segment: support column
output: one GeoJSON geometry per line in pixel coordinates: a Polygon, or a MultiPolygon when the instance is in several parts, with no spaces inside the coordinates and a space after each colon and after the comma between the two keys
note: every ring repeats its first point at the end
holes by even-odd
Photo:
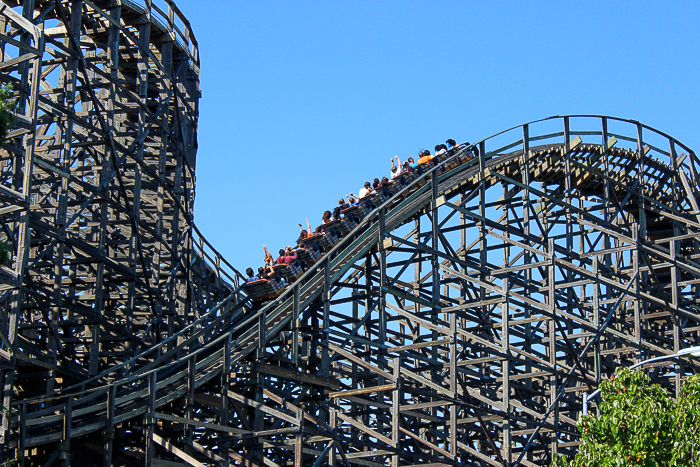
{"type": "Polygon", "coordinates": [[[395,357],[392,362],[394,382],[396,386],[392,393],[391,421],[392,437],[392,442],[397,454],[392,455],[391,467],[399,467],[400,463],[400,455],[401,449],[399,440],[400,414],[400,405],[401,401],[400,392],[400,357],[395,357]]]}
{"type": "MultiPolygon", "coordinates": [[[[547,332],[549,340],[547,350],[552,373],[550,377],[549,406],[555,401],[558,393],[556,347],[556,343],[557,339],[556,332],[555,318],[547,320],[547,332]]],[[[548,267],[548,278],[547,282],[548,288],[548,297],[547,302],[551,312],[556,316],[557,310],[555,298],[555,284],[556,276],[554,260],[555,256],[554,240],[549,238],[548,245],[548,250],[552,259],[551,263],[548,267]]],[[[553,456],[557,451],[557,432],[552,432],[550,439],[550,451],[553,456]]],[[[558,419],[558,407],[555,407],[552,416],[555,427],[558,419]]]]}
{"type": "Polygon", "coordinates": [[[145,444],[144,467],[153,467],[153,462],[155,455],[155,446],[156,444],[153,437],[154,436],[155,414],[156,399],[157,385],[157,372],[154,372],[149,375],[148,396],[148,412],[145,416],[145,444]]]}
{"type": "Polygon", "coordinates": [[[112,385],[108,388],[107,411],[107,415],[104,446],[103,461],[103,467],[112,467],[112,458],[114,447],[114,441],[115,437],[114,428],[115,406],[116,402],[116,385],[112,385]]]}

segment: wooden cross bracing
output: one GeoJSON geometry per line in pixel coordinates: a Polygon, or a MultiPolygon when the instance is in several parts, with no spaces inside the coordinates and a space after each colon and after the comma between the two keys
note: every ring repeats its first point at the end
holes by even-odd
{"type": "MultiPolygon", "coordinates": [[[[256,309],[238,286],[238,274],[192,225],[199,72],[197,44],[189,24],[172,2],[2,1],[2,83],[12,83],[18,102],[16,125],[0,152],[0,215],[12,261],[0,268],[3,310],[0,352],[4,393],[3,451],[26,465],[235,465],[266,466],[543,465],[557,452],[572,452],[580,441],[575,426],[584,393],[590,393],[618,367],[698,344],[699,260],[698,160],[694,152],[669,136],[637,122],[598,116],[555,117],[516,127],[477,143],[480,156],[457,165],[451,160],[421,176],[370,213],[276,299],[256,309]]],[[[695,367],[693,360],[678,359],[649,369],[653,378],[674,392],[695,367]]]]}

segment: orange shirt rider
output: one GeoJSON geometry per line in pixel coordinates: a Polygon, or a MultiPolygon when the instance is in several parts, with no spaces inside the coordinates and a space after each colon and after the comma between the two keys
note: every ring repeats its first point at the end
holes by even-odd
{"type": "Polygon", "coordinates": [[[417,162],[418,165],[430,162],[434,157],[434,156],[430,154],[429,150],[426,150],[417,162]]]}

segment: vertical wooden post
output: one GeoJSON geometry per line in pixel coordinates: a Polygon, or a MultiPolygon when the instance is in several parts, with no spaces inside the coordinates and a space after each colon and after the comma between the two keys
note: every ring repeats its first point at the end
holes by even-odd
{"type": "MultiPolygon", "coordinates": [[[[642,279],[640,271],[640,248],[639,241],[640,235],[639,224],[633,222],[631,226],[632,230],[632,237],[634,244],[634,248],[632,251],[632,273],[635,277],[634,284],[632,288],[634,292],[638,292],[641,288],[645,281],[642,279]]],[[[640,299],[635,298],[633,308],[634,306],[634,338],[637,343],[640,343],[641,329],[641,323],[640,316],[642,303],[640,299]]],[[[637,352],[637,360],[640,361],[644,358],[641,352],[637,352]]]]}
{"type": "Polygon", "coordinates": [[[393,381],[396,386],[392,393],[391,419],[392,441],[396,454],[392,455],[391,467],[399,467],[400,463],[400,457],[399,453],[401,452],[399,433],[400,421],[401,386],[400,369],[400,357],[395,357],[392,362],[393,372],[393,381]]]}
{"type": "MultiPolygon", "coordinates": [[[[219,423],[224,426],[228,426],[229,413],[228,394],[231,387],[231,334],[229,334],[225,340],[223,350],[224,354],[221,381],[221,404],[219,418],[219,423]]],[[[230,446],[229,440],[222,443],[222,447],[226,452],[230,446]]]]}
{"type": "MultiPolygon", "coordinates": [[[[449,314],[450,333],[449,354],[449,379],[450,391],[454,398],[457,398],[457,380],[458,376],[457,359],[458,350],[457,343],[457,319],[455,311],[449,314]]],[[[458,432],[458,405],[454,403],[450,404],[449,441],[451,458],[456,459],[458,452],[457,440],[458,432]]]]}
{"type": "Polygon", "coordinates": [[[62,461],[63,467],[70,467],[70,442],[72,434],[71,426],[72,428],[72,396],[68,396],[64,406],[63,429],[62,444],[60,458],[62,461]]]}
{"type": "Polygon", "coordinates": [[[336,458],[336,444],[338,443],[337,438],[337,418],[335,410],[331,409],[329,412],[329,425],[333,432],[333,435],[336,441],[333,444],[329,452],[328,463],[329,467],[334,467],[337,465],[336,458]]]}
{"type": "MultiPolygon", "coordinates": [[[[522,192],[523,239],[530,237],[530,212],[534,203],[530,198],[531,197],[529,188],[530,184],[530,173],[531,169],[530,164],[531,155],[530,146],[530,128],[526,123],[523,127],[523,153],[522,176],[521,181],[525,187],[522,192]]],[[[528,322],[524,325],[525,329],[525,339],[526,343],[524,349],[528,352],[532,352],[532,324],[528,322]]],[[[524,271],[524,281],[523,288],[526,292],[526,296],[530,296],[530,285],[532,281],[532,270],[529,268],[524,271]]],[[[533,254],[527,250],[523,252],[524,258],[524,264],[530,264],[533,258],[533,254]]],[[[531,316],[531,308],[529,304],[524,304],[524,317],[527,321],[531,316]]],[[[526,364],[526,372],[532,372],[532,365],[529,358],[526,364]]],[[[532,388],[532,380],[528,380],[526,384],[530,391],[532,388]]],[[[547,209],[542,209],[541,212],[546,213],[547,209]]]]}
{"type": "MultiPolygon", "coordinates": [[[[600,287],[598,282],[593,284],[592,311],[592,317],[594,325],[597,329],[602,323],[600,322],[599,297],[599,291],[600,287]]],[[[602,378],[601,371],[602,364],[601,357],[601,350],[600,339],[598,339],[594,345],[594,368],[595,380],[597,384],[600,384],[602,378]]],[[[592,261],[592,270],[596,277],[599,273],[598,269],[599,265],[598,256],[593,256],[592,261]]]]}
{"type": "MultiPolygon", "coordinates": [[[[557,338],[556,331],[555,318],[547,320],[547,333],[549,340],[547,350],[552,373],[549,379],[550,388],[548,405],[553,404],[557,397],[558,393],[558,385],[557,378],[558,370],[556,354],[556,344],[557,338]]],[[[554,240],[550,238],[548,241],[548,252],[551,256],[551,262],[548,268],[548,276],[547,285],[548,291],[547,304],[552,314],[556,315],[557,311],[555,296],[555,283],[556,278],[555,263],[555,253],[554,240]]],[[[550,453],[557,453],[557,437],[556,432],[552,432],[550,439],[550,453]]],[[[558,417],[558,409],[554,408],[554,416],[555,424],[558,417]]]]}
{"type": "MultiPolygon", "coordinates": [[[[638,159],[636,176],[640,183],[640,192],[641,190],[641,184],[645,178],[644,172],[647,166],[646,161],[645,150],[643,138],[643,128],[641,124],[637,122],[637,157],[638,159]]],[[[644,196],[638,196],[637,205],[638,203],[638,213],[637,220],[638,226],[635,239],[635,244],[639,239],[646,240],[647,236],[646,201],[644,196]]],[[[641,316],[646,311],[641,308],[646,307],[646,303],[636,298],[634,313],[634,337],[637,342],[641,342],[641,316]]],[[[641,270],[638,276],[637,284],[644,286],[647,282],[649,273],[641,270]]],[[[638,245],[635,245],[635,252],[637,252],[637,262],[639,261],[638,254],[638,245]]],[[[635,268],[635,272],[639,271],[639,263],[635,268]]],[[[642,357],[640,354],[640,361],[642,357]]]]}
{"type": "Polygon", "coordinates": [[[153,436],[154,436],[155,414],[157,387],[157,372],[155,371],[149,375],[148,383],[148,412],[145,417],[146,432],[144,464],[145,467],[153,467],[153,462],[155,455],[155,442],[153,436]]]}
{"type": "Polygon", "coordinates": [[[330,320],[329,316],[330,312],[331,288],[330,275],[330,257],[327,255],[323,263],[323,271],[324,275],[323,288],[323,309],[322,324],[323,332],[320,333],[321,339],[321,376],[328,378],[330,371],[330,361],[328,343],[328,330],[330,326],[330,320]]]}
{"type": "MultiPolygon", "coordinates": [[[[671,303],[674,309],[678,308],[679,304],[678,267],[671,267],[671,303]]],[[[682,377],[685,373],[685,365],[681,362],[675,366],[675,382],[676,398],[680,393],[682,377]]],[[[674,353],[677,353],[680,349],[681,337],[681,327],[677,319],[673,319],[674,353]]],[[[671,139],[669,142],[670,147],[669,152],[672,170],[677,174],[679,169],[675,146],[675,142],[671,139]]],[[[673,183],[672,200],[671,205],[675,210],[680,211],[679,200],[678,185],[673,183]]],[[[669,243],[669,252],[671,257],[675,258],[680,249],[680,241],[674,240],[669,243]]],[[[673,221],[673,237],[677,238],[681,233],[678,222],[673,221]]]]}
{"type": "MultiPolygon", "coordinates": [[[[439,178],[437,170],[433,170],[431,177],[431,185],[432,189],[431,204],[432,228],[432,247],[435,252],[437,252],[439,248],[439,226],[437,201],[439,196],[439,178]]],[[[432,270],[432,303],[437,306],[439,304],[440,294],[440,269],[439,258],[434,253],[431,260],[432,270]]],[[[432,311],[436,314],[436,308],[432,311]]]]}
{"type": "Polygon", "coordinates": [[[304,421],[303,412],[303,408],[297,412],[297,422],[299,427],[299,431],[295,436],[294,466],[295,467],[304,467],[303,442],[303,425],[304,421]]]}
{"type": "Polygon", "coordinates": [[[116,402],[116,384],[111,384],[107,390],[107,418],[106,422],[105,435],[103,459],[103,467],[111,467],[115,436],[114,429],[115,406],[116,402]]]}
{"type": "Polygon", "coordinates": [[[267,341],[267,332],[266,325],[267,323],[265,306],[263,310],[261,310],[258,319],[258,339],[257,358],[259,362],[264,362],[265,358],[265,352],[267,341]]]}
{"type": "MultiPolygon", "coordinates": [[[[192,354],[188,360],[187,394],[185,412],[185,417],[190,420],[194,419],[194,414],[196,379],[196,370],[197,354],[192,354]]],[[[194,430],[192,425],[186,424],[183,427],[184,437],[187,439],[191,439],[194,430]]],[[[185,447],[185,452],[191,455],[191,448],[188,443],[185,447]]]]}
{"type": "Polygon", "coordinates": [[[379,287],[380,291],[379,296],[379,304],[378,308],[379,318],[379,344],[384,345],[386,341],[386,328],[387,324],[386,319],[386,311],[385,307],[386,297],[386,293],[383,291],[387,284],[386,257],[387,255],[384,246],[384,241],[387,235],[386,232],[386,209],[382,208],[379,213],[379,239],[378,243],[379,257],[379,270],[380,280],[379,287]]]}
{"type": "Polygon", "coordinates": [[[293,306],[292,329],[292,340],[291,345],[292,347],[291,358],[294,365],[299,365],[299,338],[300,316],[300,284],[295,284],[293,292],[293,306]]]}
{"type": "Polygon", "coordinates": [[[503,444],[502,449],[506,462],[510,463],[512,459],[511,432],[510,419],[511,412],[510,403],[510,363],[509,359],[510,349],[510,340],[509,317],[510,310],[508,294],[509,288],[509,281],[506,276],[503,280],[503,290],[506,298],[502,305],[502,331],[501,335],[502,345],[502,350],[505,356],[503,360],[501,369],[503,380],[502,398],[505,415],[502,425],[502,436],[503,444]]]}
{"type": "Polygon", "coordinates": [[[19,467],[24,467],[25,463],[26,436],[27,424],[27,404],[23,403],[20,408],[19,419],[19,424],[18,428],[19,432],[19,439],[17,451],[17,458],[19,462],[19,467]]]}

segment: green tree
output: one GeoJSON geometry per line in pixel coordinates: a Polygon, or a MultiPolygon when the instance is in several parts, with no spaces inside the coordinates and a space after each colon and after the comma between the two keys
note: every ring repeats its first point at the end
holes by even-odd
{"type": "Polygon", "coordinates": [[[7,136],[8,131],[14,121],[14,113],[16,106],[16,102],[13,98],[13,90],[12,85],[8,85],[0,87],[0,142],[4,142],[7,136]]]}
{"type": "Polygon", "coordinates": [[[0,265],[8,266],[10,262],[10,253],[7,246],[6,237],[4,233],[0,232],[0,265]]]}
{"type": "Polygon", "coordinates": [[[673,400],[663,387],[650,384],[650,378],[642,371],[633,371],[626,368],[616,370],[616,376],[601,384],[600,415],[587,414],[580,417],[577,427],[583,439],[576,456],[571,460],[559,455],[553,462],[552,467],[617,467],[628,466],[661,467],[700,466],[700,375],[694,375],[684,382],[677,401],[673,400]]]}

